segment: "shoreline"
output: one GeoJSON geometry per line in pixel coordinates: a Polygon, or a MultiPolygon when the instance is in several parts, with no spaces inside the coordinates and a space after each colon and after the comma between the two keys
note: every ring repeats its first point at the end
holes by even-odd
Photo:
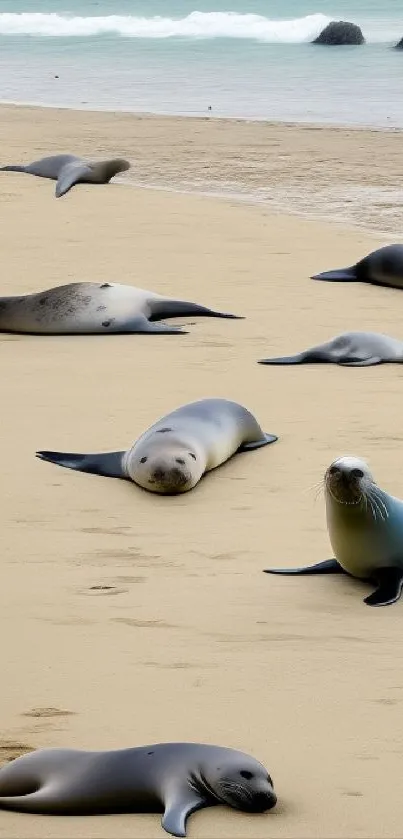
{"type": "MultiPolygon", "coordinates": [[[[180,740],[240,748],[262,762],[273,777],[280,804],[271,814],[255,816],[220,807],[199,811],[189,823],[189,835],[227,839],[313,839],[328,835],[346,839],[400,836],[400,688],[395,678],[401,654],[399,607],[377,610],[375,636],[368,633],[367,584],[346,577],[288,580],[261,573],[275,562],[313,564],[330,555],[323,498],[315,500],[315,488],[331,460],[349,451],[368,460],[379,485],[401,498],[403,486],[399,454],[401,366],[349,369],[333,366],[261,367],[259,358],[296,352],[347,330],[364,329],[400,335],[402,291],[356,283],[318,283],[308,279],[316,271],[351,263],[379,244],[380,238],[272,211],[273,207],[161,191],[163,181],[198,178],[216,184],[242,182],[246,189],[269,180],[279,188],[326,187],[320,161],[325,157],[326,177],[339,178],[340,141],[325,131],[289,131],[208,123],[8,108],[0,113],[1,158],[23,162],[67,149],[87,157],[129,156],[144,188],[83,184],[56,201],[53,181],[12,172],[0,173],[2,295],[19,295],[73,282],[122,283],[240,315],[243,319],[177,318],[186,335],[1,335],[0,372],[2,384],[2,497],[0,627],[3,635],[0,764],[33,748],[113,749],[180,740]],[[131,483],[63,469],[34,457],[37,450],[110,451],[128,446],[159,418],[187,402],[213,396],[233,399],[251,410],[264,430],[279,437],[274,445],[236,456],[206,476],[191,492],[166,498],[145,492],[131,483]],[[159,189],[145,189],[152,176],[159,180],[159,189]],[[372,808],[372,789],[384,805],[372,808]]],[[[164,839],[158,814],[57,817],[1,811],[2,836],[19,839],[164,839]]],[[[374,145],[361,137],[343,138],[342,155],[350,151],[348,176],[359,183],[374,177],[374,145]]],[[[398,171],[381,136],[375,139],[381,179],[398,171]]]]}
{"type": "Polygon", "coordinates": [[[377,126],[369,124],[356,124],[310,121],[294,121],[269,119],[262,117],[244,117],[216,116],[212,113],[200,114],[160,113],[152,111],[139,111],[114,108],[88,107],[86,103],[84,107],[39,103],[35,102],[0,99],[0,110],[4,107],[10,108],[58,111],[80,113],[100,114],[131,117],[140,119],[175,120],[213,121],[217,122],[243,124],[262,124],[275,128],[282,127],[292,129],[302,128],[308,130],[348,131],[378,133],[403,133],[403,126],[377,126]]]}
{"type": "Polygon", "coordinates": [[[89,157],[122,156],[131,160],[132,169],[115,181],[123,184],[188,194],[196,194],[260,206],[266,211],[333,223],[388,237],[399,234],[401,226],[400,211],[403,200],[403,189],[396,186],[396,175],[400,170],[402,130],[332,126],[309,123],[277,123],[261,120],[243,120],[218,117],[187,117],[124,112],[0,104],[0,139],[4,148],[8,145],[14,148],[14,161],[3,159],[2,164],[13,162],[23,163],[51,154],[70,152],[89,157]],[[23,143],[16,139],[15,134],[25,139],[23,143]]]}

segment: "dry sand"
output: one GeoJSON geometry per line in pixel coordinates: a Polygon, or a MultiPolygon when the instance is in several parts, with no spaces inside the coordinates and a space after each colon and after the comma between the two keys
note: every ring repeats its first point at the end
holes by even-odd
{"type": "MultiPolygon", "coordinates": [[[[3,172],[0,179],[2,294],[29,292],[76,280],[115,281],[137,285],[245,315],[245,321],[179,319],[192,324],[188,336],[37,337],[2,335],[0,367],[2,386],[2,498],[0,616],[1,639],[0,744],[3,761],[30,748],[61,745],[104,749],[169,740],[195,740],[232,746],[254,754],[272,773],[280,800],[276,811],[256,818],[222,808],[203,811],[189,820],[189,836],[207,839],[402,837],[402,605],[374,611],[362,603],[367,587],[340,577],[285,579],[262,575],[264,566],[315,562],[330,555],[322,498],[314,489],[331,459],[345,452],[367,457],[382,487],[403,496],[402,370],[395,365],[358,370],[327,367],[264,368],[254,363],[260,357],[297,351],[349,328],[370,329],[402,336],[403,293],[371,286],[311,283],[310,273],[352,262],[385,239],[345,227],[269,213],[268,207],[112,184],[104,187],[81,186],[56,202],[53,182],[3,172]],[[126,483],[59,469],[34,458],[37,448],[92,451],[125,447],[156,418],[184,402],[212,394],[239,400],[254,412],[266,430],[278,433],[279,443],[232,459],[183,497],[159,498],[126,483]]],[[[123,116],[2,108],[0,135],[3,162],[27,160],[58,150],[104,153],[125,120],[133,132],[112,150],[136,159],[135,126],[158,125],[123,116]]],[[[131,815],[77,819],[36,817],[1,812],[0,837],[10,839],[125,839],[163,837],[158,815],[131,815]]],[[[166,145],[166,152],[180,167],[182,148],[166,145]]],[[[159,121],[161,143],[167,122],[159,121]]]]}

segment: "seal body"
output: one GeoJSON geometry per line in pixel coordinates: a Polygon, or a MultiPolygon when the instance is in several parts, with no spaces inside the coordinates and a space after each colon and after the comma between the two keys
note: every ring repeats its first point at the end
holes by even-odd
{"type": "Polygon", "coordinates": [[[116,174],[130,169],[130,163],[123,159],[112,159],[95,162],[90,162],[69,154],[62,154],[44,158],[27,165],[9,165],[0,167],[0,171],[22,172],[41,177],[52,179],[57,181],[55,192],[55,197],[60,197],[65,194],[77,183],[88,183],[103,184],[108,183],[116,174]]]}
{"type": "Polygon", "coordinates": [[[32,752],[13,761],[0,770],[0,808],[23,812],[52,815],[71,815],[122,812],[163,812],[162,825],[167,832],[176,836],[186,836],[186,819],[195,810],[221,804],[249,812],[264,812],[275,806],[277,800],[272,780],[264,766],[253,758],[238,751],[222,747],[189,743],[164,743],[155,745],[111,751],[84,751],[69,749],[48,749],[32,752]]]}
{"type": "Polygon", "coordinates": [[[263,432],[255,417],[240,404],[224,399],[215,398],[202,400],[184,405],[159,420],[144,433],[127,451],[113,452],[102,454],[81,454],[44,451],[37,452],[37,457],[65,467],[95,474],[128,479],[147,490],[162,494],[175,494],[188,491],[196,485],[204,474],[220,465],[239,450],[252,450],[276,441],[277,436],[263,432]]]}
{"type": "Polygon", "coordinates": [[[354,265],[346,268],[330,270],[312,276],[310,279],[330,281],[364,282],[377,285],[394,287],[399,289],[403,289],[403,245],[397,244],[382,247],[372,252],[354,265]]]}
{"type": "Polygon", "coordinates": [[[258,361],[259,364],[273,365],[315,363],[331,363],[346,366],[357,367],[370,366],[388,362],[403,363],[403,342],[383,334],[367,332],[348,332],[337,336],[328,342],[313,347],[296,355],[276,358],[269,358],[258,361]]]}
{"type": "Polygon", "coordinates": [[[360,459],[353,457],[341,457],[330,466],[325,479],[325,491],[326,513],[329,536],[337,561],[346,572],[358,578],[368,579],[379,568],[386,568],[395,564],[403,569],[403,502],[387,494],[376,485],[366,463],[360,459]]]}
{"type": "Polygon", "coordinates": [[[204,316],[237,319],[235,315],[217,312],[195,303],[167,298],[153,292],[121,284],[107,283],[102,284],[83,282],[58,286],[41,292],[19,296],[0,297],[0,331],[40,334],[87,334],[140,333],[185,334],[183,329],[156,322],[161,319],[182,316],[204,316]]]}
{"type": "Polygon", "coordinates": [[[294,574],[334,573],[345,572],[354,577],[374,582],[378,587],[364,602],[371,606],[389,605],[400,598],[403,584],[403,502],[387,493],[377,486],[367,464],[361,459],[349,456],[340,458],[330,465],[325,475],[325,497],[328,532],[335,558],[312,566],[293,569],[267,569],[267,573],[294,574]]]}

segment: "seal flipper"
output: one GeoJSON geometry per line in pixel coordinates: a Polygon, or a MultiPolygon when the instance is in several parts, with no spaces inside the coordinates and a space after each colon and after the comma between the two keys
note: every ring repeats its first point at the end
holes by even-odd
{"type": "Polygon", "coordinates": [[[8,165],[0,167],[0,171],[24,172],[26,172],[26,167],[22,165],[8,165]]]}
{"type": "Polygon", "coordinates": [[[81,164],[83,165],[71,167],[69,166],[63,167],[57,180],[55,192],[56,198],[60,197],[67,193],[75,184],[85,182],[87,177],[91,175],[91,167],[86,164],[81,164]]]}
{"type": "Polygon", "coordinates": [[[356,266],[352,266],[346,268],[327,271],[311,276],[311,279],[315,280],[336,281],[348,281],[355,282],[358,280],[356,272],[356,266]]]}
{"type": "Polygon", "coordinates": [[[132,324],[128,323],[127,326],[127,331],[139,334],[143,333],[150,334],[171,334],[180,335],[189,334],[188,331],[182,328],[169,325],[162,322],[150,322],[147,318],[143,317],[140,322],[138,315],[134,320],[132,324]]]}
{"type": "Polygon", "coordinates": [[[336,559],[329,559],[316,564],[312,566],[301,567],[297,568],[275,569],[263,569],[265,574],[266,573],[285,575],[298,575],[317,574],[326,573],[335,574],[346,573],[337,561],[336,559]]]}
{"type": "Polygon", "coordinates": [[[54,785],[47,784],[41,787],[35,791],[24,795],[0,796],[0,808],[11,811],[44,814],[57,814],[60,808],[58,806],[59,794],[59,790],[56,790],[54,785]]]}
{"type": "Polygon", "coordinates": [[[181,837],[186,837],[186,822],[188,817],[194,812],[205,807],[209,806],[209,802],[198,794],[196,791],[186,789],[177,794],[167,801],[165,811],[161,821],[161,825],[165,831],[174,836],[181,837]]]}
{"type": "Polygon", "coordinates": [[[39,451],[35,453],[38,458],[66,468],[98,475],[123,479],[127,479],[122,466],[124,451],[94,454],[88,454],[68,453],[48,451],[39,451]]]}
{"type": "Polygon", "coordinates": [[[330,361],[329,354],[322,350],[317,350],[313,349],[311,350],[304,351],[293,356],[279,357],[270,358],[258,360],[257,363],[267,365],[279,365],[308,363],[325,363],[330,361]]]}
{"type": "Polygon", "coordinates": [[[363,600],[367,605],[376,607],[390,605],[398,601],[402,593],[403,583],[403,568],[393,567],[379,568],[373,576],[374,580],[378,583],[378,588],[370,595],[363,600]]]}
{"type": "Polygon", "coordinates": [[[380,357],[373,356],[364,359],[340,361],[338,366],[357,367],[361,367],[372,366],[377,365],[383,363],[383,361],[380,357]]]}
{"type": "Polygon", "coordinates": [[[149,318],[150,321],[157,320],[162,318],[187,316],[201,316],[222,318],[231,319],[244,319],[244,317],[228,313],[224,313],[212,310],[208,308],[193,302],[171,300],[162,298],[161,300],[157,299],[150,301],[151,314],[149,318]]]}
{"type": "Polygon", "coordinates": [[[255,441],[248,442],[242,443],[238,451],[249,451],[257,449],[277,441],[278,437],[274,434],[264,433],[263,438],[255,441]]]}

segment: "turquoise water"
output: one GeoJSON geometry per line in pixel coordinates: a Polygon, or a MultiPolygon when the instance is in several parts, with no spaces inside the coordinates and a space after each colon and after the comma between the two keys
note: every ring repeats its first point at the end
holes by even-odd
{"type": "Polygon", "coordinates": [[[403,127],[401,100],[403,73],[403,53],[390,48],[403,36],[403,0],[285,0],[281,3],[265,0],[145,0],[0,0],[0,100],[57,106],[192,115],[211,115],[243,118],[398,127],[403,127]],[[363,47],[318,48],[310,43],[330,19],[348,19],[361,25],[367,42],[363,47]]]}

